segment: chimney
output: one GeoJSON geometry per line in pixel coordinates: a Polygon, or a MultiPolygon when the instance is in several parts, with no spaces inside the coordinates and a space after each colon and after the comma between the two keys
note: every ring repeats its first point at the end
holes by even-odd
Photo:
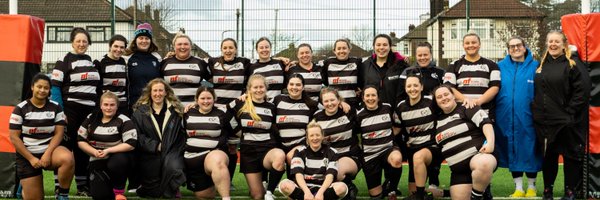
{"type": "Polygon", "coordinates": [[[144,6],[145,10],[144,11],[146,15],[150,16],[151,12],[151,6],[148,4],[144,6]]]}
{"type": "Polygon", "coordinates": [[[394,32],[390,32],[389,36],[392,38],[395,38],[396,37],[396,33],[394,32]]]}
{"type": "Polygon", "coordinates": [[[160,10],[156,9],[154,10],[153,11],[153,17],[154,21],[156,21],[160,22],[160,10]]]}
{"type": "Polygon", "coordinates": [[[415,29],[417,27],[413,24],[410,24],[408,29],[410,30],[408,31],[411,31],[415,29]]]}
{"type": "Polygon", "coordinates": [[[444,5],[446,2],[446,6],[448,2],[447,0],[430,0],[430,18],[434,18],[436,16],[441,12],[444,10],[444,5]]]}

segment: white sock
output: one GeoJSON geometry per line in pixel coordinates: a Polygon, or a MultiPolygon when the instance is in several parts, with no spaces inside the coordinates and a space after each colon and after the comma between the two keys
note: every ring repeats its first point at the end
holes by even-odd
{"type": "Polygon", "coordinates": [[[535,191],[536,187],[535,185],[536,179],[534,178],[528,178],[528,189],[534,189],[535,191]]]}
{"type": "Polygon", "coordinates": [[[515,183],[515,190],[525,191],[523,189],[523,184],[522,177],[517,177],[519,178],[513,178],[513,179],[515,183]]]}

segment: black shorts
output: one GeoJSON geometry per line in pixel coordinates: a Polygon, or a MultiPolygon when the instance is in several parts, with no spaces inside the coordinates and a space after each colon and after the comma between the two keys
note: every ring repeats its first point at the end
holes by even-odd
{"type": "MultiPolygon", "coordinates": [[[[17,176],[19,179],[23,179],[42,175],[44,169],[40,168],[36,169],[31,165],[29,161],[18,153],[16,155],[16,159],[15,161],[17,169],[17,176]]],[[[34,156],[39,159],[42,157],[43,153],[39,153],[41,154],[31,154],[34,156]]]]}
{"type": "Polygon", "coordinates": [[[243,145],[240,149],[240,173],[257,173],[262,172],[266,170],[263,165],[263,161],[266,155],[272,148],[267,147],[249,146],[243,145]]]}
{"type": "Polygon", "coordinates": [[[377,157],[365,162],[363,168],[363,170],[368,189],[371,189],[381,185],[382,173],[383,169],[390,169],[394,168],[387,162],[387,159],[391,153],[395,150],[399,151],[400,150],[396,147],[389,149],[385,151],[377,157]]]}
{"type": "Polygon", "coordinates": [[[439,174],[440,166],[443,161],[443,157],[441,153],[441,149],[439,147],[427,146],[429,147],[424,147],[416,149],[407,149],[407,154],[406,156],[408,160],[409,167],[409,171],[408,182],[410,183],[414,183],[415,181],[414,177],[413,162],[413,158],[414,154],[424,148],[428,148],[432,155],[432,160],[429,166],[427,166],[427,172],[428,176],[431,174],[439,174]],[[433,170],[437,170],[437,173],[432,173],[431,171],[433,170]]]}
{"type": "Polygon", "coordinates": [[[204,154],[204,155],[193,158],[187,159],[184,160],[185,164],[185,170],[187,181],[187,188],[191,191],[195,192],[202,191],[211,187],[214,186],[214,183],[211,176],[207,174],[204,167],[204,163],[206,158],[208,154],[204,154]]]}
{"type": "Polygon", "coordinates": [[[451,170],[450,185],[465,184],[472,184],[472,171],[470,168],[470,160],[475,156],[473,155],[466,160],[468,161],[463,163],[465,164],[460,165],[461,163],[456,164],[454,165],[450,168],[451,170]]]}

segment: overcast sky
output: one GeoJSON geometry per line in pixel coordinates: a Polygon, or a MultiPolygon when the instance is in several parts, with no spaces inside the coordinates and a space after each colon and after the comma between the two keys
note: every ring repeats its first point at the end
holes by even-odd
{"type": "MultiPolygon", "coordinates": [[[[277,22],[277,34],[300,40],[295,45],[305,42],[311,44],[315,50],[340,38],[346,37],[357,41],[357,35],[373,34],[373,1],[357,0],[245,0],[244,27],[244,48],[246,57],[251,57],[252,41],[262,36],[272,36],[277,22]],[[275,9],[279,10],[275,21],[275,9]]],[[[173,1],[173,18],[177,27],[183,27],[195,43],[213,56],[219,56],[219,46],[222,36],[236,39],[236,8],[241,8],[241,0],[179,0],[173,1]]],[[[429,12],[429,1],[423,0],[376,0],[376,34],[396,32],[398,38],[407,33],[409,24],[419,25],[419,16],[429,12]]],[[[118,4],[121,8],[132,4],[133,0],[120,0],[118,4]]],[[[289,41],[285,42],[279,41],[277,52],[287,48],[289,41]]],[[[450,0],[450,6],[454,5],[459,0],[450,0]]],[[[370,43],[371,37],[364,42],[370,43]]],[[[241,43],[237,46],[241,50],[241,43]]],[[[240,32],[239,41],[242,37],[240,32]]]]}

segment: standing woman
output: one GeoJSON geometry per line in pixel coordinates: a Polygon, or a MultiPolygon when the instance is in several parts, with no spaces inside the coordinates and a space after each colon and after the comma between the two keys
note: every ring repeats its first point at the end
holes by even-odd
{"type": "Polygon", "coordinates": [[[461,102],[466,106],[470,108],[475,106],[479,106],[488,113],[490,119],[494,120],[494,98],[498,92],[500,87],[500,72],[495,62],[480,56],[479,52],[481,45],[480,38],[475,32],[469,32],[463,38],[463,47],[465,51],[465,55],[451,64],[444,77],[445,83],[449,83],[454,87],[453,92],[455,94],[457,101],[461,102]]]}
{"type": "Polygon", "coordinates": [[[263,76],[266,80],[269,87],[267,93],[267,98],[270,102],[275,96],[279,95],[284,88],[284,71],[286,67],[283,61],[274,59],[271,56],[271,43],[269,39],[265,37],[260,37],[257,42],[255,48],[258,54],[259,58],[258,60],[253,60],[248,70],[249,75],[255,74],[259,74],[263,76]]]}
{"type": "Polygon", "coordinates": [[[338,173],[336,177],[338,181],[343,181],[348,187],[349,194],[346,198],[351,199],[355,199],[358,191],[357,187],[352,182],[356,176],[362,165],[363,161],[362,151],[360,149],[358,145],[358,136],[359,131],[355,125],[356,119],[356,111],[353,109],[346,113],[339,106],[344,100],[338,93],[336,89],[326,87],[321,90],[321,96],[320,96],[324,109],[320,110],[315,113],[314,119],[322,127],[325,137],[325,143],[328,144],[337,151],[339,155],[338,164],[338,173]]]}
{"type": "Polygon", "coordinates": [[[207,63],[203,60],[197,57],[191,55],[192,40],[188,36],[178,31],[173,40],[173,44],[175,51],[175,56],[166,59],[161,62],[160,73],[163,78],[173,89],[175,94],[184,106],[190,104],[194,104],[194,94],[199,86],[201,86],[202,79],[208,80],[209,73],[207,67],[207,63]]]}
{"type": "MultiPolygon", "coordinates": [[[[124,195],[127,175],[132,167],[132,156],[129,152],[133,150],[137,143],[137,132],[135,126],[131,120],[126,116],[117,112],[119,105],[119,101],[118,96],[111,92],[105,92],[100,99],[100,107],[101,113],[94,112],[87,117],[78,131],[78,147],[90,156],[90,173],[96,170],[107,173],[110,182],[103,182],[104,185],[94,185],[99,181],[93,181],[90,186],[92,199],[104,199],[127,200],[124,195]],[[109,191],[102,191],[105,187],[109,191]]],[[[94,176],[99,176],[95,172],[94,176]]]]}
{"type": "MultiPolygon", "coordinates": [[[[407,77],[411,75],[415,75],[419,77],[422,82],[422,94],[427,97],[431,97],[432,90],[443,83],[443,78],[445,74],[445,70],[436,66],[432,59],[432,46],[427,42],[422,42],[417,45],[416,52],[416,66],[412,66],[405,69],[400,77],[402,82],[399,84],[404,86],[406,81],[407,77]]],[[[406,91],[403,90],[403,94],[400,95],[400,99],[405,100],[409,98],[406,91]]]]}
{"type": "Polygon", "coordinates": [[[546,51],[536,72],[534,81],[535,93],[532,108],[535,129],[544,154],[542,167],[544,179],[544,199],[553,199],[553,187],[558,171],[558,160],[559,154],[563,155],[565,183],[564,195],[562,199],[575,199],[576,192],[581,191],[583,163],[583,157],[585,149],[585,135],[588,130],[587,107],[591,85],[584,66],[568,47],[567,38],[562,32],[553,31],[547,34],[546,43],[546,51]]]}
{"type": "Polygon", "coordinates": [[[187,133],[187,140],[184,154],[186,170],[187,184],[188,189],[192,191],[198,199],[211,198],[215,198],[215,186],[222,199],[226,200],[230,200],[230,173],[227,167],[229,161],[226,153],[227,149],[227,138],[233,131],[229,122],[232,117],[214,106],[216,95],[213,89],[202,86],[200,86],[195,93],[195,106],[185,113],[183,122],[187,133]]]}
{"type": "Polygon", "coordinates": [[[74,172],[74,161],[73,154],[66,148],[60,145],[63,138],[64,128],[66,124],[65,117],[61,107],[55,102],[48,99],[50,92],[50,78],[42,74],[38,74],[33,77],[31,85],[32,97],[20,103],[14,108],[9,121],[9,125],[10,139],[16,150],[16,172],[23,189],[22,194],[24,200],[36,200],[44,198],[44,191],[42,169],[55,170],[58,174],[58,179],[59,187],[56,199],[61,200],[68,200],[69,190],[74,172]]]}
{"type": "Polygon", "coordinates": [[[295,178],[291,180],[291,177],[282,181],[279,187],[281,192],[287,197],[296,200],[319,199],[325,199],[330,200],[342,198],[347,194],[348,187],[342,182],[335,181],[338,166],[337,163],[338,156],[336,151],[327,145],[323,145],[324,134],[319,124],[312,120],[307,126],[306,131],[307,140],[305,145],[300,146],[294,150],[294,155],[292,159],[291,172],[295,178]]]}
{"type": "Polygon", "coordinates": [[[131,42],[125,53],[125,59],[127,63],[128,83],[128,97],[130,110],[132,109],[142,94],[142,91],[150,80],[160,77],[159,66],[162,57],[157,53],[158,48],[152,39],[152,29],[151,25],[147,23],[139,24],[134,34],[134,38],[131,42]]]}
{"type": "Polygon", "coordinates": [[[298,65],[292,66],[287,72],[288,76],[295,74],[300,74],[304,78],[305,82],[304,86],[304,90],[309,97],[314,100],[318,102],[319,94],[322,87],[322,83],[321,70],[322,66],[318,65],[312,61],[313,55],[312,48],[308,43],[303,43],[298,46],[297,51],[298,65]]]}
{"type": "Polygon", "coordinates": [[[352,46],[348,39],[339,39],[335,41],[333,51],[336,57],[326,59],[323,63],[321,72],[324,85],[337,89],[339,94],[353,109],[357,109],[360,101],[358,95],[360,88],[363,84],[362,80],[363,76],[358,76],[361,69],[362,61],[360,58],[350,57],[350,54],[352,46]]]}
{"type": "Polygon", "coordinates": [[[381,102],[391,105],[396,105],[399,103],[400,97],[404,89],[400,81],[400,76],[404,70],[408,67],[407,63],[400,59],[392,52],[391,45],[392,42],[391,37],[385,34],[378,34],[373,40],[373,49],[375,54],[362,63],[362,71],[361,75],[365,85],[358,85],[362,87],[369,85],[374,87],[378,93],[378,97],[381,102]]]}
{"type": "Polygon", "coordinates": [[[361,141],[364,159],[364,165],[363,170],[368,189],[368,192],[372,199],[382,199],[384,195],[392,199],[396,197],[397,184],[399,183],[402,169],[402,155],[398,147],[393,144],[395,134],[392,129],[393,125],[393,109],[389,104],[381,102],[379,98],[376,86],[365,86],[362,93],[363,101],[363,108],[357,112],[356,122],[360,129],[361,141]],[[381,182],[381,177],[384,170],[389,184],[383,188],[381,182]]]}
{"type": "Polygon", "coordinates": [[[495,141],[494,132],[491,120],[488,117],[487,113],[477,106],[470,108],[457,104],[451,86],[447,85],[442,85],[433,90],[436,103],[442,112],[436,121],[436,142],[440,145],[443,158],[446,160],[451,171],[450,184],[450,191],[451,199],[456,200],[479,200],[483,199],[483,194],[492,179],[493,172],[496,166],[496,159],[492,154],[494,150],[495,141]]]}
{"type": "Polygon", "coordinates": [[[162,79],[157,78],[150,81],[144,89],[142,95],[134,107],[132,118],[137,128],[138,132],[139,164],[138,162],[140,181],[141,187],[136,191],[140,197],[151,198],[174,198],[180,195],[179,188],[186,180],[184,172],[184,160],[183,155],[185,146],[186,136],[185,130],[182,126],[183,107],[175,95],[172,88],[162,79]]]}
{"type": "Polygon", "coordinates": [[[70,39],[73,48],[71,52],[67,53],[62,60],[57,61],[52,73],[52,99],[64,107],[64,111],[67,121],[67,136],[62,144],[74,152],[75,160],[75,179],[77,184],[78,194],[84,196],[89,196],[88,173],[87,169],[89,160],[89,156],[82,151],[77,146],[77,131],[79,127],[88,114],[95,108],[100,92],[100,75],[91,58],[86,52],[91,42],[88,32],[84,29],[79,27],[75,27],[70,34],[70,39]]]}
{"type": "Polygon", "coordinates": [[[503,117],[498,118],[495,126],[496,140],[496,153],[498,160],[498,166],[507,168],[511,171],[513,179],[515,183],[515,192],[510,196],[514,198],[525,197],[536,197],[536,190],[535,181],[538,173],[541,169],[542,163],[542,156],[536,147],[536,136],[533,122],[533,118],[530,105],[534,98],[534,83],[535,71],[539,65],[538,61],[534,60],[533,55],[526,45],[524,39],[514,36],[506,42],[508,54],[498,65],[501,72],[501,87],[496,98],[496,114],[503,117]],[[523,176],[524,172],[527,176],[528,182],[528,187],[526,193],[523,189],[523,176]]]}
{"type": "Polygon", "coordinates": [[[127,69],[125,61],[122,56],[127,46],[127,40],[121,35],[114,35],[109,41],[109,52],[99,61],[95,59],[94,63],[100,74],[102,86],[101,89],[103,93],[110,91],[117,95],[119,101],[118,106],[118,113],[127,115],[131,114],[128,104],[127,97],[128,96],[127,91],[127,69]]]}
{"type": "Polygon", "coordinates": [[[265,189],[262,184],[262,171],[269,171],[269,182],[268,189],[272,192],[280,181],[285,169],[285,155],[283,151],[276,146],[281,142],[278,140],[275,115],[276,109],[274,105],[267,101],[267,89],[268,85],[265,78],[261,75],[256,74],[249,77],[248,84],[246,88],[247,95],[245,101],[236,100],[228,105],[228,112],[234,115],[241,129],[242,133],[240,143],[240,171],[245,175],[250,193],[252,199],[273,199],[272,194],[266,194],[265,189]]]}
{"type": "MultiPolygon", "coordinates": [[[[213,85],[216,94],[218,94],[214,106],[225,111],[227,109],[227,105],[242,95],[244,92],[247,81],[247,70],[250,64],[250,60],[242,57],[237,57],[237,42],[231,38],[225,38],[221,43],[221,56],[216,58],[208,58],[208,68],[211,73],[209,79],[213,85]]],[[[228,168],[230,173],[230,182],[233,178],[238,161],[237,146],[239,143],[239,136],[229,138],[228,143],[228,150],[227,152],[229,160],[228,168]]],[[[233,131],[238,133],[237,123],[235,120],[231,120],[232,127],[237,129],[233,131]]]]}

